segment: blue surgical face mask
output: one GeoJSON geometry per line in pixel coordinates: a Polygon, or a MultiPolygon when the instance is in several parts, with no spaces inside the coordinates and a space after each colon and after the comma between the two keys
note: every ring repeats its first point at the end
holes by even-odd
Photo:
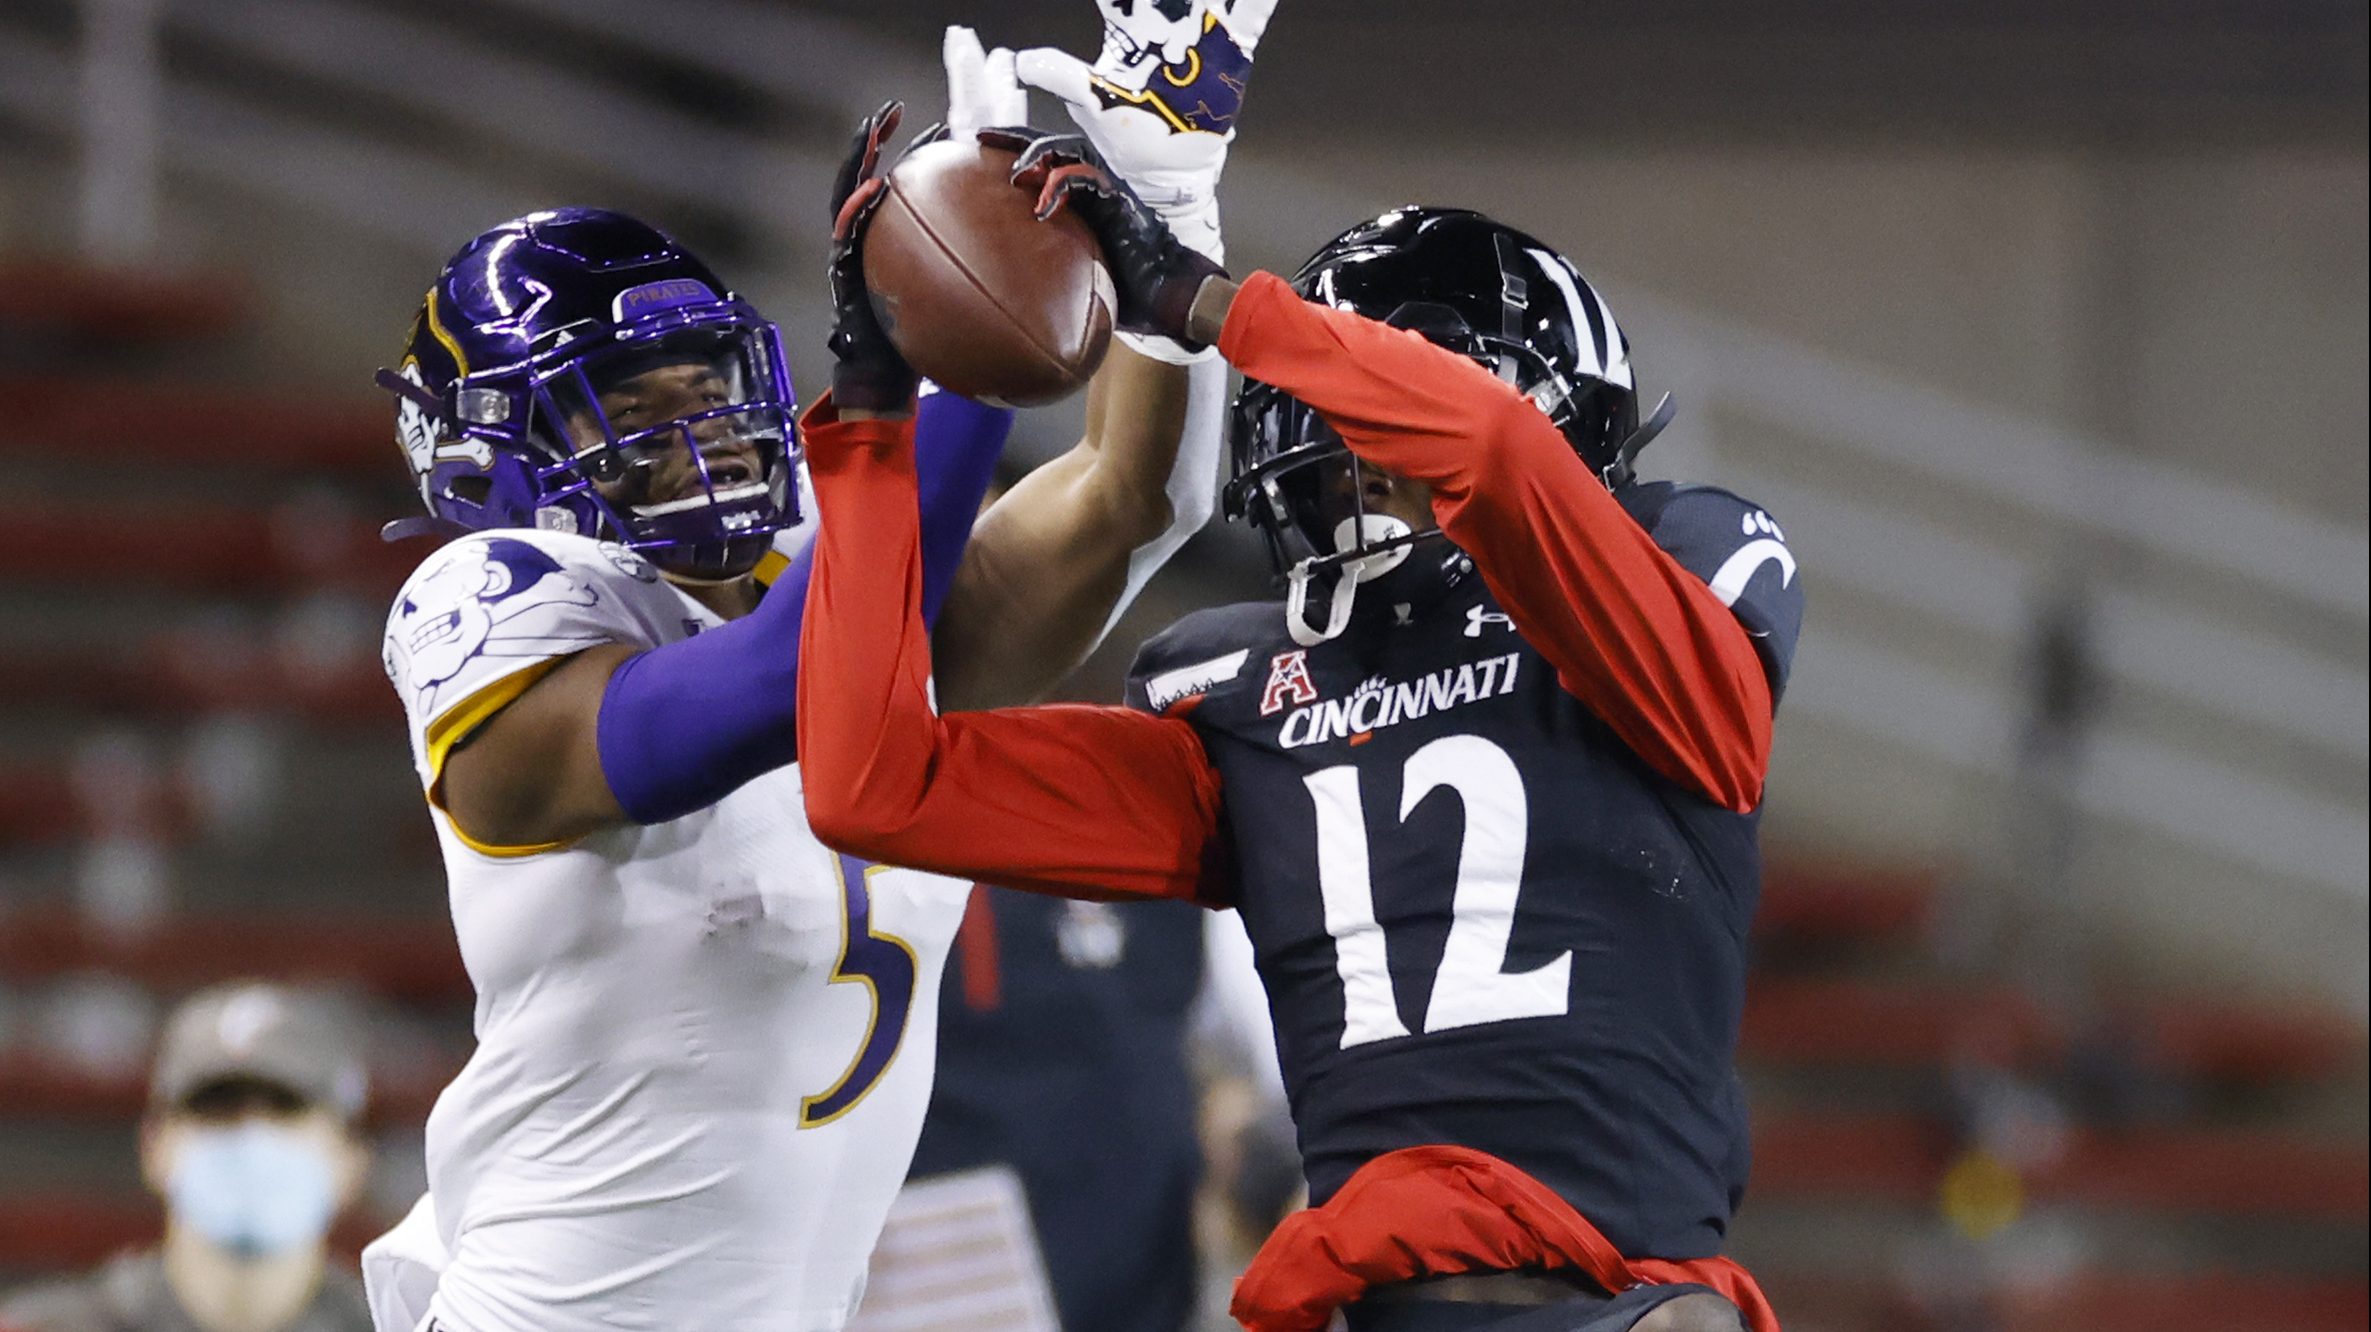
{"type": "Polygon", "coordinates": [[[262,1257],[284,1253],[319,1240],[326,1232],[337,1206],[337,1168],[324,1148],[298,1131],[251,1119],[232,1127],[190,1129],[184,1133],[167,1181],[168,1200],[174,1216],[217,1245],[243,1257],[262,1257]]]}

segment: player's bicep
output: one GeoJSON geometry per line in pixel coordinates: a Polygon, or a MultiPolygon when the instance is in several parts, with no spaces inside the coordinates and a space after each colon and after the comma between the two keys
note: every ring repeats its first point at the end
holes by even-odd
{"type": "Polygon", "coordinates": [[[490,854],[526,854],[559,846],[592,832],[627,821],[603,773],[597,739],[600,708],[610,676],[637,649],[614,643],[592,647],[507,678],[486,694],[472,696],[430,725],[428,739],[431,756],[430,801],[444,811],[465,842],[490,854]],[[504,696],[515,680],[532,672],[533,678],[504,696]]]}

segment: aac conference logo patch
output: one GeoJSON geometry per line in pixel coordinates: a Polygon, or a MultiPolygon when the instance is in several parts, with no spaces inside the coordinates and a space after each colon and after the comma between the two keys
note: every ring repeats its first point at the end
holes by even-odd
{"type": "Polygon", "coordinates": [[[1272,660],[1269,675],[1263,690],[1260,708],[1261,716],[1270,716],[1288,706],[1304,705],[1315,701],[1319,694],[1308,671],[1306,650],[1294,650],[1276,655],[1272,660]]]}

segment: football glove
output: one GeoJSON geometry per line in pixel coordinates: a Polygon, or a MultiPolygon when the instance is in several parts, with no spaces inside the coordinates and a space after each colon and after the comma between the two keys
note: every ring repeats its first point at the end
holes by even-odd
{"type": "Polygon", "coordinates": [[[1092,65],[1056,48],[1034,48],[1018,52],[1014,65],[1020,82],[1056,95],[1107,164],[1158,213],[1181,242],[1223,265],[1224,251],[1216,189],[1232,141],[1255,50],[1274,12],[1275,0],[1097,0],[1106,34],[1098,59],[1092,65]]]}
{"type": "Polygon", "coordinates": [[[1203,345],[1188,340],[1186,330],[1193,301],[1205,278],[1226,276],[1218,262],[1182,243],[1155,212],[1109,169],[1083,135],[1042,135],[1026,129],[987,129],[978,132],[980,142],[1017,152],[1012,178],[1016,184],[1038,191],[1036,212],[1041,221],[1066,208],[1081,219],[1095,235],[1117,292],[1116,324],[1121,330],[1171,339],[1193,352],[1203,345]]]}
{"type": "MultiPolygon", "coordinates": [[[[827,344],[834,355],[833,394],[836,404],[847,409],[890,412],[908,408],[918,388],[918,376],[895,347],[875,314],[863,274],[862,234],[884,191],[883,147],[902,119],[903,103],[892,100],[860,122],[849,152],[840,169],[831,196],[832,236],[827,274],[835,321],[827,344]]],[[[947,136],[943,127],[934,127],[916,138],[908,150],[947,136]]]]}

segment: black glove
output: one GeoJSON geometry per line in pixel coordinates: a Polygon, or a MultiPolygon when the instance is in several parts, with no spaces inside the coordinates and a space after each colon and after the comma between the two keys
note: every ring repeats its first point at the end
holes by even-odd
{"type": "Polygon", "coordinates": [[[1042,221],[1066,206],[1094,232],[1118,293],[1117,325],[1127,331],[1169,337],[1196,351],[1205,345],[1187,337],[1188,319],[1195,298],[1206,278],[1227,276],[1222,266],[1178,241],[1167,226],[1101,158],[1085,136],[1076,134],[1042,135],[1030,129],[982,129],[978,134],[980,142],[1019,153],[1012,175],[1014,183],[1039,190],[1036,214],[1042,221]]]}
{"type": "Polygon", "coordinates": [[[852,147],[838,174],[831,198],[833,225],[828,277],[835,318],[828,346],[837,359],[832,384],[834,401],[842,408],[893,413],[909,408],[918,386],[918,377],[901,355],[876,317],[864,279],[861,246],[862,231],[883,194],[882,147],[902,117],[902,103],[892,100],[860,122],[852,147]]]}

